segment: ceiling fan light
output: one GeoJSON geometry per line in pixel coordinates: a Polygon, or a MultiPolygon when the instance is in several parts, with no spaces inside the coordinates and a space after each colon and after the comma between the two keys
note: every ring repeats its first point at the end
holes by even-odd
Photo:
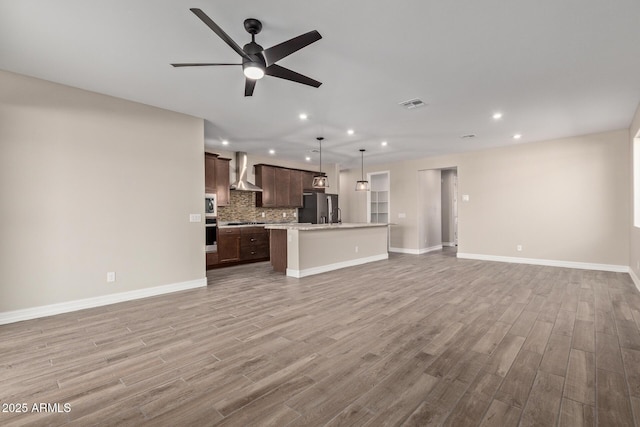
{"type": "Polygon", "coordinates": [[[263,78],[265,74],[264,68],[261,64],[253,62],[248,62],[243,65],[243,72],[246,77],[253,80],[257,80],[263,78]]]}
{"type": "Polygon", "coordinates": [[[321,175],[317,175],[313,177],[313,188],[320,189],[329,188],[329,186],[328,177],[321,175]]]}
{"type": "Polygon", "coordinates": [[[355,190],[358,191],[369,191],[369,182],[364,180],[359,180],[356,182],[356,186],[355,190]]]}

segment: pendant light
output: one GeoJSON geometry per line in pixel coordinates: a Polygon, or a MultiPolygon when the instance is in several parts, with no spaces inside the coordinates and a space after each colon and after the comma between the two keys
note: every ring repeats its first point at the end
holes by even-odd
{"type": "Polygon", "coordinates": [[[358,191],[369,191],[369,182],[365,180],[364,179],[363,155],[365,151],[365,149],[360,149],[362,162],[361,164],[362,166],[361,180],[357,181],[355,190],[358,191]]]}
{"type": "Polygon", "coordinates": [[[321,145],[324,138],[322,137],[315,138],[319,141],[319,148],[320,168],[319,173],[313,177],[313,188],[320,189],[329,188],[328,178],[322,172],[322,149],[321,145]]]}

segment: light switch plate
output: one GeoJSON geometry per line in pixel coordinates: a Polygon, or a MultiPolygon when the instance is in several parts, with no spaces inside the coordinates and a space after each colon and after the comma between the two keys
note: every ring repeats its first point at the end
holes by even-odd
{"type": "Polygon", "coordinates": [[[406,218],[406,213],[399,213],[398,216],[398,218],[406,218]]]}
{"type": "Polygon", "coordinates": [[[466,194],[462,196],[462,200],[466,202],[468,202],[470,198],[469,199],[469,195],[466,195],[466,194]]]}
{"type": "Polygon", "coordinates": [[[197,223],[201,222],[201,214],[190,214],[189,219],[191,223],[197,223]]]}

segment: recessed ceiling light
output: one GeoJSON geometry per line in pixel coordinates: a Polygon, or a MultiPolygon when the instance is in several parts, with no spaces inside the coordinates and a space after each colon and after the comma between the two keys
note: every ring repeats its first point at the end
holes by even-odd
{"type": "Polygon", "coordinates": [[[225,140],[223,140],[222,143],[222,145],[226,145],[225,146],[229,144],[229,141],[225,140]]]}
{"type": "Polygon", "coordinates": [[[302,114],[299,114],[299,118],[302,120],[306,120],[308,117],[308,115],[304,113],[300,113],[302,114]]]}
{"type": "Polygon", "coordinates": [[[503,114],[499,112],[495,112],[497,113],[494,113],[492,117],[494,118],[492,119],[498,120],[502,118],[503,114]]]}
{"type": "Polygon", "coordinates": [[[273,155],[274,153],[275,155],[275,150],[274,149],[270,149],[269,152],[269,154],[273,155]]]}
{"type": "Polygon", "coordinates": [[[517,139],[515,140],[521,139],[522,135],[520,134],[514,134],[513,137],[513,139],[517,139]]]}
{"type": "Polygon", "coordinates": [[[311,157],[310,156],[306,156],[305,159],[307,161],[311,161],[311,157]]]}
{"type": "Polygon", "coordinates": [[[350,130],[347,130],[348,135],[352,135],[354,134],[354,130],[352,129],[348,129],[350,130]]]}
{"type": "Polygon", "coordinates": [[[388,144],[388,142],[386,141],[382,141],[381,144],[383,146],[387,146],[388,144]]]}

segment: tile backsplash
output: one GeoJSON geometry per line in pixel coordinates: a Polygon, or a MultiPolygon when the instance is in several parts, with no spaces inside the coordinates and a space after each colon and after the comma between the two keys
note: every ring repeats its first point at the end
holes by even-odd
{"type": "Polygon", "coordinates": [[[246,221],[269,222],[297,222],[297,218],[293,215],[298,211],[294,208],[261,208],[255,206],[256,198],[256,192],[230,190],[230,204],[227,206],[218,206],[217,218],[219,222],[230,221],[246,221]],[[265,217],[262,217],[262,213],[265,213],[265,217]],[[286,217],[282,216],[286,213],[286,217]]]}

